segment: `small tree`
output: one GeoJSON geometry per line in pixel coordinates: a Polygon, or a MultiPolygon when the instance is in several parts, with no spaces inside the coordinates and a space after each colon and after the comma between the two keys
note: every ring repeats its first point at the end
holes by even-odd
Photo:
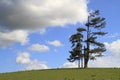
{"type": "Polygon", "coordinates": [[[83,37],[82,32],[86,30],[83,28],[79,28],[78,30],[77,28],[77,33],[72,35],[69,40],[70,40],[70,41],[72,44],[72,51],[68,51],[70,52],[70,55],[68,59],[70,62],[75,62],[73,61],[78,60],[78,68],[80,68],[80,59],[82,64],[81,65],[82,68],[83,64],[83,60],[82,47],[82,41],[83,37]]]}
{"type": "MultiPolygon", "coordinates": [[[[99,10],[96,10],[96,11],[89,13],[88,20],[85,25],[87,27],[85,28],[79,28],[77,29],[77,33],[73,35],[70,38],[71,43],[72,41],[72,51],[70,51],[70,56],[68,60],[71,62],[76,61],[74,60],[78,60],[79,62],[78,66],[79,65],[80,68],[80,59],[82,63],[83,61],[83,57],[84,59],[84,68],[87,68],[88,67],[88,63],[89,59],[94,60],[96,56],[97,57],[98,57],[102,56],[102,52],[106,51],[106,50],[103,43],[98,42],[97,39],[99,36],[103,36],[108,33],[101,31],[102,28],[105,28],[106,22],[105,23],[105,18],[103,18],[99,17],[99,10]],[[91,45],[94,46],[92,49],[90,47],[91,45]],[[83,34],[84,32],[84,36],[83,34]]],[[[82,64],[83,66],[83,63],[82,64]]]]}

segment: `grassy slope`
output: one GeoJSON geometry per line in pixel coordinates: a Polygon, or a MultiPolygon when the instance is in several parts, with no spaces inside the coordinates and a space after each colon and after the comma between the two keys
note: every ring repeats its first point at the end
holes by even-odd
{"type": "Polygon", "coordinates": [[[51,70],[53,69],[49,70],[43,70],[27,71],[20,72],[8,73],[0,74],[0,80],[120,80],[120,67],[119,69],[105,68],[90,68],[88,69],[61,69],[51,70]]]}

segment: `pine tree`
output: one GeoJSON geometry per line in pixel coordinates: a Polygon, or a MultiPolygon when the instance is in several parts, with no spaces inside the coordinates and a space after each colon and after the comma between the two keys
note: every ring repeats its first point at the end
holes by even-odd
{"type": "Polygon", "coordinates": [[[77,33],[72,35],[70,38],[70,42],[72,43],[72,51],[70,51],[70,55],[68,59],[71,62],[75,62],[73,61],[78,60],[78,67],[80,67],[80,59],[81,61],[81,65],[83,65],[83,58],[84,60],[84,68],[87,68],[88,67],[88,63],[89,59],[94,60],[97,58],[95,57],[99,57],[103,55],[101,54],[105,51],[106,51],[105,47],[103,43],[97,41],[97,39],[99,36],[103,36],[108,33],[101,31],[101,29],[105,28],[106,22],[105,23],[105,18],[99,17],[99,10],[96,10],[96,11],[89,13],[88,20],[85,25],[87,27],[85,28],[81,28],[81,27],[77,29],[77,33]],[[91,46],[95,46],[93,48],[89,47],[91,46]],[[84,32],[84,36],[83,34],[84,32]]]}
{"type": "Polygon", "coordinates": [[[83,65],[83,59],[82,46],[82,42],[83,36],[82,32],[86,30],[83,28],[78,28],[77,31],[77,33],[72,35],[69,40],[70,40],[70,41],[72,44],[72,51],[69,51],[70,55],[68,59],[70,62],[75,62],[73,61],[78,60],[78,68],[80,68],[80,59],[81,61],[81,68],[83,65]]]}

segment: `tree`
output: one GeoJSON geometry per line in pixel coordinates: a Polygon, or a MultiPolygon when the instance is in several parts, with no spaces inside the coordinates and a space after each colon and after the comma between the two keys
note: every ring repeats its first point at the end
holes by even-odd
{"type": "MultiPolygon", "coordinates": [[[[78,30],[77,28],[77,33],[72,35],[69,40],[70,40],[70,41],[72,44],[72,51],[68,51],[70,52],[70,55],[68,59],[70,62],[75,62],[73,61],[78,60],[78,68],[80,68],[80,61],[81,59],[81,63],[83,63],[83,59],[82,48],[82,43],[81,45],[83,37],[82,32],[86,30],[83,28],[79,28],[78,30]]],[[[82,64],[81,64],[82,67],[84,65],[82,64]]]]}
{"type": "Polygon", "coordinates": [[[105,23],[105,18],[99,17],[99,10],[95,10],[97,11],[94,11],[90,13],[89,14],[88,19],[85,25],[87,27],[85,28],[81,28],[81,27],[77,29],[77,33],[72,35],[70,38],[70,42],[72,43],[72,51],[70,51],[70,55],[68,59],[71,62],[75,62],[73,61],[78,60],[79,62],[78,66],[79,65],[80,68],[80,59],[81,61],[81,65],[83,65],[83,58],[84,60],[84,68],[87,68],[88,67],[88,63],[89,59],[93,60],[97,59],[95,58],[98,57],[102,56],[102,54],[105,50],[106,52],[106,50],[103,43],[98,42],[97,39],[99,36],[103,36],[108,33],[101,31],[104,27],[105,29],[106,21],[105,23]],[[90,47],[93,46],[93,48],[90,47]]]}

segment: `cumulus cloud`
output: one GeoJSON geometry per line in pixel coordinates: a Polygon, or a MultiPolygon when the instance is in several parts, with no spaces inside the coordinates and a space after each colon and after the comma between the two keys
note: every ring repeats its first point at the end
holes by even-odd
{"type": "Polygon", "coordinates": [[[114,41],[111,43],[106,42],[104,43],[106,47],[107,50],[112,53],[112,56],[120,58],[120,40],[119,39],[115,41],[114,41]]]}
{"type": "MultiPolygon", "coordinates": [[[[119,65],[120,59],[119,60],[120,56],[120,49],[119,44],[120,46],[120,40],[119,39],[110,43],[106,42],[104,43],[107,50],[104,55],[103,57],[98,58],[94,61],[90,61],[89,63],[89,67],[120,67],[120,63],[119,65]]],[[[113,35],[112,37],[114,37],[113,35]]]]}
{"type": "Polygon", "coordinates": [[[30,60],[30,53],[26,52],[22,52],[20,53],[19,53],[16,59],[16,63],[19,64],[25,65],[24,70],[31,70],[44,69],[48,69],[48,67],[45,62],[38,61],[37,59],[32,60],[31,58],[30,60]]]}
{"type": "Polygon", "coordinates": [[[37,44],[33,44],[33,45],[29,47],[29,50],[35,51],[44,52],[49,51],[49,47],[45,45],[37,44]]]}
{"type": "Polygon", "coordinates": [[[0,32],[0,45],[1,47],[5,47],[12,44],[17,42],[20,43],[22,44],[20,45],[23,45],[27,43],[28,43],[29,39],[28,38],[28,32],[26,31],[20,30],[16,30],[11,32],[7,32],[3,33],[5,32],[0,32]]]}
{"type": "Polygon", "coordinates": [[[39,30],[42,35],[45,31],[47,27],[51,27],[59,25],[62,26],[65,24],[69,24],[67,23],[73,24],[77,22],[81,22],[82,23],[86,21],[88,15],[87,8],[87,0],[0,0],[0,36],[3,36],[1,37],[0,38],[0,47],[5,47],[12,44],[16,42],[18,42],[22,44],[24,44],[28,42],[28,32],[24,32],[27,31],[34,31],[39,30]],[[6,36],[7,35],[9,36],[6,36]],[[5,36],[7,37],[4,37],[5,36]]]}
{"type": "Polygon", "coordinates": [[[56,47],[64,46],[63,45],[59,40],[55,40],[53,41],[48,41],[48,44],[52,45],[56,47]]]}
{"type": "Polygon", "coordinates": [[[119,65],[120,60],[115,58],[115,57],[109,55],[109,56],[98,58],[97,59],[93,61],[89,61],[89,65],[87,66],[92,67],[104,67],[108,68],[113,67],[120,67],[120,63],[119,65]]]}
{"type": "Polygon", "coordinates": [[[0,26],[1,30],[3,29],[12,30],[16,30],[23,29],[30,30],[43,29],[49,26],[62,25],[69,23],[74,23],[78,22],[78,21],[82,23],[86,21],[88,15],[87,8],[87,0],[0,0],[0,26]]]}
{"type": "Polygon", "coordinates": [[[32,60],[31,62],[26,65],[25,70],[33,70],[44,69],[48,69],[48,65],[47,67],[46,63],[38,61],[39,60],[32,60]]]}
{"type": "MultiPolygon", "coordinates": [[[[97,58],[96,60],[90,60],[88,64],[88,67],[93,67],[97,68],[95,67],[100,68],[107,68],[120,67],[120,63],[119,65],[120,59],[116,59],[116,58],[110,55],[108,55],[106,56],[97,58]]],[[[62,65],[63,66],[59,68],[77,68],[78,66],[78,64],[74,62],[73,63],[71,62],[66,62],[62,65]]]]}
{"type": "Polygon", "coordinates": [[[63,68],[77,68],[79,66],[74,62],[65,62],[62,67],[63,68]]]}
{"type": "Polygon", "coordinates": [[[24,53],[19,53],[18,57],[16,59],[16,63],[21,64],[25,64],[30,63],[30,54],[26,52],[22,52],[24,53]]]}

